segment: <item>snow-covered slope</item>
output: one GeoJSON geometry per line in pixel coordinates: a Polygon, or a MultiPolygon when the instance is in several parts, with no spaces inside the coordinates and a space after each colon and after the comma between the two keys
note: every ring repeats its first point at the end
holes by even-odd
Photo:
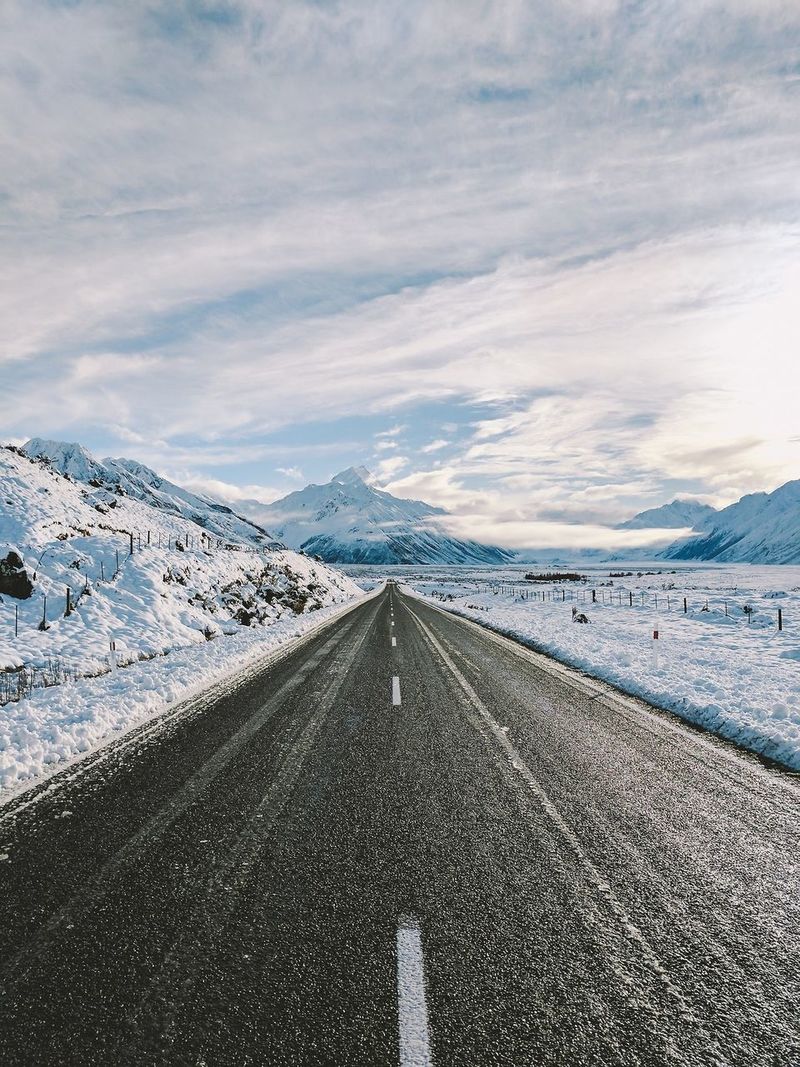
{"type": "Polygon", "coordinates": [[[134,464],[119,465],[119,482],[108,482],[109,465],[100,464],[79,447],[65,446],[58,456],[69,476],[45,459],[32,459],[19,450],[0,448],[0,701],[12,671],[38,672],[38,679],[60,680],[61,673],[85,675],[108,669],[109,641],[116,641],[119,662],[132,662],[301,613],[358,596],[358,588],[345,576],[293,552],[262,547],[267,538],[263,531],[225,510],[199,510],[199,499],[134,464]]]}
{"type": "Polygon", "coordinates": [[[616,529],[690,529],[701,531],[709,528],[713,522],[713,518],[717,513],[715,508],[695,501],[675,499],[671,503],[643,511],[631,518],[617,525],[616,529]]]}
{"type": "Polygon", "coordinates": [[[452,538],[436,520],[446,511],[420,501],[400,499],[372,486],[370,473],[363,468],[347,468],[325,485],[310,485],[269,505],[242,501],[238,506],[255,521],[267,525],[283,541],[330,562],[379,564],[414,563],[486,564],[508,562],[514,555],[498,548],[452,538]]]}
{"type": "Polygon", "coordinates": [[[678,540],[662,553],[663,558],[770,564],[800,563],[800,480],[792,480],[770,493],[761,492],[748,495],[714,515],[711,525],[700,535],[678,540]]]}
{"type": "MultiPolygon", "coordinates": [[[[200,526],[210,535],[263,547],[281,547],[269,533],[254,523],[237,515],[225,505],[187,490],[169,481],[139,462],[122,458],[97,460],[79,444],[34,438],[26,443],[23,450],[28,456],[46,461],[53,469],[77,482],[81,482],[97,490],[109,492],[117,497],[127,496],[200,526]]],[[[97,496],[102,499],[102,491],[97,496]]]]}

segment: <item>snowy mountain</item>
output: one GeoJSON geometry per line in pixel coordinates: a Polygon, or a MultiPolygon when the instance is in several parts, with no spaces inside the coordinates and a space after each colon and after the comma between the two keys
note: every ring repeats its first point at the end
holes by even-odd
{"type": "Polygon", "coordinates": [[[98,461],[80,444],[33,438],[23,448],[26,455],[46,462],[50,467],[76,482],[80,482],[97,490],[95,502],[110,504],[119,496],[127,496],[202,527],[209,535],[264,547],[281,547],[269,533],[254,523],[236,514],[226,505],[191,492],[163,478],[141,463],[123,458],[98,461]],[[113,494],[105,500],[104,495],[113,494]]]}
{"type": "Polygon", "coordinates": [[[744,496],[740,500],[715,514],[712,521],[699,535],[678,540],[662,553],[663,558],[676,559],[779,564],[800,563],[800,479],[786,483],[771,493],[760,492],[744,496]]]}
{"type": "Polygon", "coordinates": [[[370,473],[363,467],[351,468],[341,472],[324,485],[310,485],[269,505],[240,501],[239,508],[256,521],[269,526],[281,540],[329,562],[381,564],[497,564],[512,561],[513,554],[498,548],[452,538],[437,520],[446,511],[420,501],[399,499],[373,486],[370,473]]]}
{"type": "MultiPolygon", "coordinates": [[[[79,446],[31,441],[34,459],[20,449],[0,447],[0,683],[36,676],[38,684],[51,684],[63,676],[94,674],[108,670],[109,642],[115,641],[119,664],[131,663],[305,613],[353,598],[360,590],[344,575],[292,551],[271,549],[263,529],[160,478],[151,471],[128,461],[98,462],[79,446]]],[[[0,685],[0,701],[9,694],[9,685],[0,685]]]]}
{"type": "Polygon", "coordinates": [[[690,529],[701,531],[710,527],[713,518],[717,513],[715,508],[695,501],[675,499],[671,503],[643,511],[631,518],[617,525],[616,529],[690,529]]]}

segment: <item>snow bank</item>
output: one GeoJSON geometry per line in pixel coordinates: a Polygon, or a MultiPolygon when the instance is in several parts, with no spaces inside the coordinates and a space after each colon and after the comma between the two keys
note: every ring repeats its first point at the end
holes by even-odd
{"type": "Polygon", "coordinates": [[[131,461],[97,462],[78,446],[34,442],[46,459],[34,460],[13,448],[0,448],[0,792],[8,792],[162,711],[165,707],[296,638],[363,594],[348,577],[324,564],[275,544],[269,535],[221,506],[187,492],[131,461]],[[111,647],[119,669],[108,674],[111,647]]]}
{"type": "Polygon", "coordinates": [[[305,636],[367,597],[361,596],[345,606],[328,606],[310,614],[292,615],[265,627],[243,630],[237,634],[173,652],[161,658],[134,664],[102,676],[35,691],[29,698],[0,708],[0,796],[3,800],[119,735],[159,715],[180,701],[185,701],[228,677],[262,670],[271,657],[297,639],[305,636]]]}
{"type": "MultiPolygon", "coordinates": [[[[581,600],[561,602],[561,586],[537,586],[538,592],[556,591],[556,599],[520,600],[519,590],[534,591],[517,577],[509,592],[488,593],[478,580],[406,578],[410,589],[446,609],[479,622],[708,729],[751,750],[800,770],[800,569],[775,567],[749,570],[722,568],[674,576],[627,578],[622,602],[592,603],[587,586],[573,585],[581,600]],[[572,606],[588,616],[588,625],[572,623],[572,606]],[[784,631],[777,631],[777,606],[784,612],[784,631]],[[681,610],[684,592],[692,605],[687,615],[681,610]],[[658,611],[653,606],[654,590],[660,590],[658,611]],[[659,632],[656,661],[653,629],[659,632]],[[749,622],[743,606],[755,608],[749,622]],[[634,591],[634,607],[629,606],[628,590],[634,591]],[[671,610],[665,610],[669,594],[671,610]]],[[[614,598],[622,587],[618,579],[614,598]]]]}

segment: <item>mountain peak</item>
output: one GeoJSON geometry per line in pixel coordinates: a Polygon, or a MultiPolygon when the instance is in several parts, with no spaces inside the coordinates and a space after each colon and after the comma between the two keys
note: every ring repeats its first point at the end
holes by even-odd
{"type": "Polygon", "coordinates": [[[666,529],[689,528],[700,529],[708,525],[717,513],[713,507],[695,500],[677,498],[667,504],[641,512],[617,526],[618,529],[633,529],[656,528],[666,529]]]}
{"type": "Polygon", "coordinates": [[[23,446],[23,450],[31,459],[45,459],[59,472],[76,480],[84,480],[95,475],[102,470],[102,465],[97,462],[88,450],[76,442],[67,442],[33,437],[23,446]]]}
{"type": "Polygon", "coordinates": [[[513,555],[495,547],[457,539],[449,534],[441,518],[446,514],[442,509],[418,500],[401,499],[374,487],[371,473],[365,467],[350,467],[336,475],[325,485],[312,484],[270,504],[247,509],[250,516],[268,525],[280,539],[324,560],[342,563],[392,564],[397,563],[446,563],[467,565],[508,563],[513,555]]]}
{"type": "Polygon", "coordinates": [[[335,475],[332,481],[347,484],[355,484],[362,483],[366,485],[371,485],[374,479],[370,471],[365,466],[352,466],[335,475]]]}

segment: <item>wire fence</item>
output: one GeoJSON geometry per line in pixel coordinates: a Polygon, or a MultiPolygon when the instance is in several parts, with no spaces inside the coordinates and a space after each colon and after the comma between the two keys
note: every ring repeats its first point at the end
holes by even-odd
{"type": "MultiPolygon", "coordinates": [[[[738,598],[735,590],[731,595],[691,597],[678,590],[668,589],[657,591],[625,589],[585,583],[581,578],[579,586],[557,585],[537,589],[538,581],[525,584],[487,581],[478,584],[478,591],[495,595],[507,595],[520,602],[529,601],[603,605],[630,608],[646,608],[650,611],[685,614],[716,611],[734,620],[746,618],[748,626],[757,618],[766,614],[768,609],[754,606],[751,597],[738,598]]],[[[782,605],[770,609],[778,632],[785,630],[787,619],[782,605]]]]}
{"type": "MultiPolygon", "coordinates": [[[[0,636],[19,637],[22,632],[36,630],[44,632],[63,619],[67,619],[79,609],[84,599],[99,587],[116,583],[131,558],[149,551],[164,551],[179,554],[189,551],[243,553],[255,556],[286,549],[285,544],[275,540],[266,540],[262,546],[242,543],[204,532],[171,532],[106,528],[99,534],[82,534],[96,540],[103,538],[105,542],[87,558],[81,558],[80,548],[75,547],[80,566],[75,566],[75,576],[64,582],[62,595],[55,592],[51,584],[48,592],[20,600],[10,595],[0,597],[0,636]]],[[[49,655],[40,663],[0,667],[0,705],[29,696],[34,689],[46,688],[79,678],[96,676],[97,668],[88,672],[68,664],[59,655],[49,655]]],[[[114,664],[101,668],[100,673],[128,663],[116,653],[113,638],[110,642],[110,658],[114,664]]],[[[49,547],[38,558],[32,577],[35,583],[49,547]]],[[[141,652],[133,661],[143,658],[141,652]]]]}
{"type": "Polygon", "coordinates": [[[66,681],[73,681],[82,676],[75,668],[69,666],[59,657],[48,657],[44,664],[39,666],[26,665],[0,672],[0,705],[30,696],[34,689],[43,688],[59,685],[66,681]]]}
{"type": "MultiPolygon", "coordinates": [[[[75,577],[63,584],[64,594],[60,595],[52,591],[12,604],[6,600],[13,611],[9,611],[4,628],[7,635],[11,629],[16,638],[22,629],[35,629],[46,631],[57,620],[70,617],[79,607],[84,598],[91,595],[93,587],[116,582],[128,560],[139,553],[154,550],[181,553],[188,551],[201,551],[205,553],[220,551],[262,555],[266,552],[283,550],[285,546],[279,541],[267,541],[263,546],[247,545],[203,532],[164,534],[160,531],[132,531],[119,529],[112,531],[117,537],[110,537],[106,534],[91,535],[93,539],[103,537],[106,541],[99,551],[93,552],[89,570],[85,559],[75,570],[75,577]]],[[[48,549],[44,549],[37,563],[37,569],[33,573],[34,583],[48,549]]]]}

